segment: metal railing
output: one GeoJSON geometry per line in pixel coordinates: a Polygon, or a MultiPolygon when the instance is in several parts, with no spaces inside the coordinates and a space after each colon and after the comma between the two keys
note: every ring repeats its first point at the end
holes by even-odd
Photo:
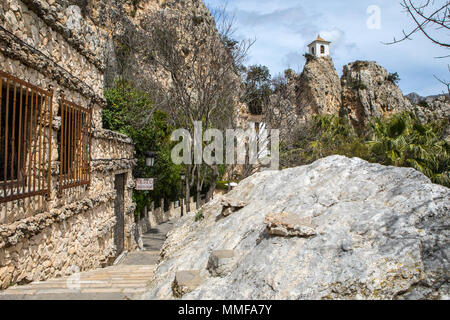
{"type": "Polygon", "coordinates": [[[61,119],[60,144],[59,153],[60,151],[60,169],[59,196],[61,196],[64,189],[72,188],[85,185],[90,185],[91,177],[91,151],[92,129],[91,123],[92,119],[92,109],[87,109],[65,99],[64,93],[61,97],[61,107],[60,111],[61,119]]]}
{"type": "Polygon", "coordinates": [[[49,196],[51,191],[51,163],[52,145],[51,141],[52,121],[52,107],[53,89],[45,90],[15,77],[0,70],[0,204],[29,197],[45,195],[49,196]]]}

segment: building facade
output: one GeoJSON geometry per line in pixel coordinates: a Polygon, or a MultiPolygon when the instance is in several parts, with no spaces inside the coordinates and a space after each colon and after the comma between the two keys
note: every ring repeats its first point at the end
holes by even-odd
{"type": "Polygon", "coordinates": [[[66,0],[2,0],[0,4],[0,104],[0,289],[12,285],[66,275],[111,264],[122,251],[136,249],[138,236],[134,216],[135,205],[132,201],[134,153],[134,144],[128,137],[102,128],[102,108],[106,105],[103,97],[104,49],[103,43],[106,35],[84,18],[79,7],[66,0]]]}

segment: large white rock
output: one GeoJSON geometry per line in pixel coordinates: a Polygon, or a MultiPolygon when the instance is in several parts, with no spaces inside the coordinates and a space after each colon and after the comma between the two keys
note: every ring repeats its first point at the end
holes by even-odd
{"type": "Polygon", "coordinates": [[[350,159],[334,155],[309,165],[276,172],[272,171],[261,172],[243,181],[225,197],[242,200],[248,205],[226,217],[221,214],[222,199],[216,198],[202,208],[205,219],[195,223],[194,214],[183,217],[169,236],[163,248],[161,261],[157,268],[153,285],[144,295],[144,299],[173,299],[172,286],[176,271],[199,270],[204,280],[197,288],[182,297],[188,299],[399,299],[433,298],[449,299],[448,274],[450,189],[431,183],[428,178],[413,169],[389,167],[369,163],[357,158],[350,159]],[[301,218],[309,218],[316,234],[310,237],[285,237],[268,234],[265,222],[265,215],[282,212],[297,215],[301,218]],[[235,264],[223,277],[211,276],[207,269],[209,258],[213,250],[234,250],[235,264]]]}

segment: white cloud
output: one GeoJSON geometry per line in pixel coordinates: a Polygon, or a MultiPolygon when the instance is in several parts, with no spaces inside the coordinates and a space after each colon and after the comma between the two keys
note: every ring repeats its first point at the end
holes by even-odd
{"type": "MultiPolygon", "coordinates": [[[[257,41],[250,53],[248,64],[266,64],[274,75],[289,67],[296,69],[304,64],[303,54],[306,50],[306,45],[316,38],[319,33],[324,39],[332,41],[331,53],[339,75],[344,65],[356,60],[371,60],[376,61],[391,72],[398,72],[402,78],[400,85],[405,94],[414,91],[426,95],[441,92],[439,85],[433,76],[435,74],[442,78],[450,78],[447,68],[448,60],[437,59],[433,57],[449,54],[446,50],[433,45],[421,35],[414,36],[414,41],[408,41],[397,45],[389,46],[383,44],[402,34],[402,30],[411,26],[411,22],[403,11],[398,1],[386,0],[348,0],[344,1],[328,0],[285,0],[281,1],[265,0],[228,0],[228,11],[235,14],[237,31],[235,36],[239,39],[256,37],[257,41]],[[380,6],[381,12],[381,29],[368,29],[367,22],[370,16],[367,12],[367,8],[372,5],[380,6]]],[[[204,0],[211,9],[217,6],[223,0],[204,0]]]]}

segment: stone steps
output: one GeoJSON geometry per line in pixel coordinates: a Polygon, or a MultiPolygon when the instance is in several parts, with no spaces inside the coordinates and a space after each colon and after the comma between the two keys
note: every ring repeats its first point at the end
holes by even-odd
{"type": "Polygon", "coordinates": [[[91,299],[133,299],[139,294],[144,292],[149,283],[153,280],[155,265],[119,265],[91,271],[85,272],[67,277],[52,279],[46,281],[34,282],[26,285],[14,286],[0,293],[0,300],[17,299],[72,299],[76,300],[91,299]]]}
{"type": "Polygon", "coordinates": [[[138,299],[150,284],[154,277],[154,271],[160,255],[159,249],[162,247],[167,233],[173,226],[173,222],[168,222],[156,227],[149,232],[143,235],[144,246],[147,248],[154,248],[159,250],[140,251],[128,253],[120,263],[120,264],[99,269],[83,272],[66,277],[34,282],[26,285],[19,285],[11,287],[4,291],[0,291],[0,300],[112,300],[138,299]]]}

